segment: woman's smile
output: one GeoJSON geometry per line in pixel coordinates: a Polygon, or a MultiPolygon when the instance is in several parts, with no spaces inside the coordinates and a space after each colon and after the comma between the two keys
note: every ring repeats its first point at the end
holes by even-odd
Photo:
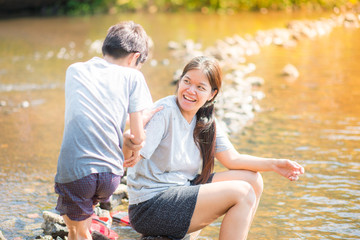
{"type": "Polygon", "coordinates": [[[180,80],[177,91],[177,99],[179,106],[180,110],[187,121],[190,122],[197,112],[207,101],[211,100],[214,95],[211,86],[207,77],[200,69],[194,69],[187,72],[180,80]]]}
{"type": "Polygon", "coordinates": [[[196,102],[196,99],[190,97],[185,95],[182,96],[187,100],[191,102],[196,102]]]}

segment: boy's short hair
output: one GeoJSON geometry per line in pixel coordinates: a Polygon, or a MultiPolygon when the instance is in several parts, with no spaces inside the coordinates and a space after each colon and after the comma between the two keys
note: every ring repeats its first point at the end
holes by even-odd
{"type": "Polygon", "coordinates": [[[145,62],[148,56],[149,46],[149,38],[146,33],[142,26],[131,21],[126,21],[115,25],[111,26],[108,31],[107,35],[103,43],[102,50],[103,56],[108,55],[113,57],[116,59],[120,58],[125,57],[131,53],[141,53],[137,60],[136,64],[145,62]]]}

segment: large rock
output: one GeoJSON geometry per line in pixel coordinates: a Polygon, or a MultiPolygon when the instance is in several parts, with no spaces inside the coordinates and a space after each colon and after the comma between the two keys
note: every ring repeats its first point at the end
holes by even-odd
{"type": "Polygon", "coordinates": [[[44,221],[42,225],[43,230],[45,235],[50,235],[54,238],[60,237],[63,238],[68,235],[68,230],[63,219],[60,215],[53,212],[48,211],[44,211],[43,213],[43,217],[44,221]]]}

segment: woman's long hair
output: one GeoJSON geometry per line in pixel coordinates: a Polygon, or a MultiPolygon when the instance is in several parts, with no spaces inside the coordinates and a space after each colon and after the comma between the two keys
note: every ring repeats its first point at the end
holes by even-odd
{"type": "Polygon", "coordinates": [[[216,91],[216,92],[213,98],[205,103],[198,111],[196,114],[196,124],[193,135],[194,140],[200,151],[203,161],[202,167],[202,171],[200,175],[197,179],[195,183],[198,184],[207,182],[214,168],[215,151],[216,135],[216,126],[214,112],[214,100],[218,93],[221,87],[222,79],[222,72],[218,62],[214,59],[204,56],[200,56],[192,59],[185,67],[180,78],[180,81],[188,71],[196,69],[201,70],[204,75],[206,76],[210,83],[213,92],[216,91]]]}

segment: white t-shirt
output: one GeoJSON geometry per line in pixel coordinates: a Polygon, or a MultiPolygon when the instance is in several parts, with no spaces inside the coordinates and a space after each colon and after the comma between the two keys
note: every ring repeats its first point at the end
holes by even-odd
{"type": "MultiPolygon", "coordinates": [[[[193,180],[198,173],[202,165],[202,160],[200,152],[194,141],[193,134],[196,122],[196,115],[192,120],[190,124],[186,121],[177,105],[175,96],[168,96],[156,102],[156,106],[164,106],[163,110],[155,114],[146,127],[146,142],[140,153],[144,158],[137,163],[134,167],[128,168],[127,175],[127,179],[129,198],[129,204],[136,204],[150,199],[160,192],[164,191],[170,187],[175,186],[190,185],[189,181],[193,180]]],[[[233,146],[223,131],[221,131],[217,124],[216,141],[216,152],[224,151],[233,148],[233,146]]]]}
{"type": "Polygon", "coordinates": [[[121,149],[123,144],[123,134],[128,113],[137,112],[152,107],[152,101],[151,96],[143,75],[140,71],[131,68],[118,66],[98,57],[94,57],[90,61],[74,63],[67,69],[65,87],[65,122],[64,127],[63,140],[58,160],[57,173],[54,180],[59,183],[65,183],[77,180],[92,173],[109,172],[122,176],[123,174],[123,154],[121,149]]]}

